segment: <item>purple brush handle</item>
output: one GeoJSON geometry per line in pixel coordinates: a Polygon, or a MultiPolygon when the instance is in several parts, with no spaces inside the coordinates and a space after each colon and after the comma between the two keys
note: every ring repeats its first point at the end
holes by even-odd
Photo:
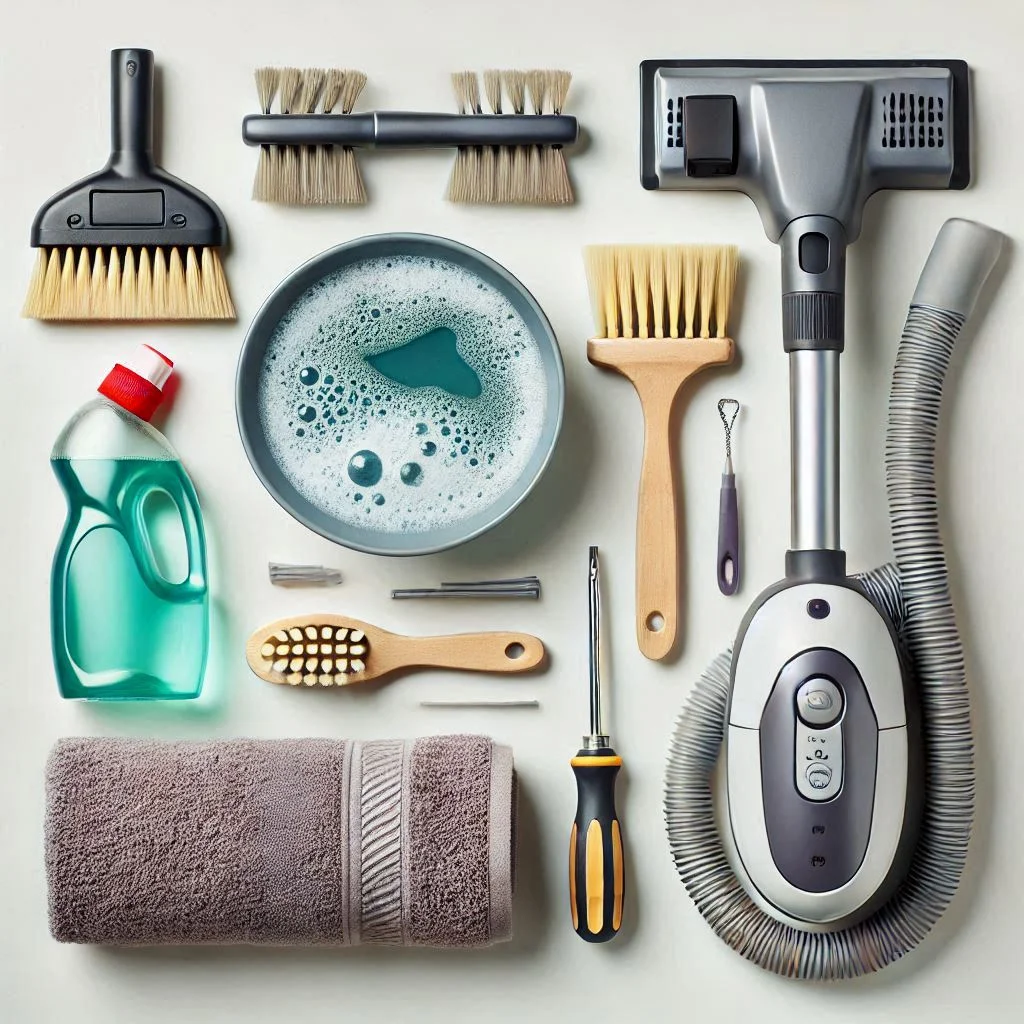
{"type": "Polygon", "coordinates": [[[740,574],[738,509],[735,477],[734,473],[723,473],[720,494],[720,502],[717,571],[719,590],[725,595],[730,596],[736,593],[739,585],[740,574]],[[726,570],[731,563],[731,576],[726,570]]]}

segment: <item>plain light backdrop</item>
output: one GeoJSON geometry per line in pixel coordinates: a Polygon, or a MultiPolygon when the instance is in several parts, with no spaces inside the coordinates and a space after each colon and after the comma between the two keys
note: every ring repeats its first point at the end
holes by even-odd
{"type": "Polygon", "coordinates": [[[6,1022],[377,1021],[790,1020],[943,1022],[1010,1019],[1019,1011],[1018,940],[1024,911],[1020,585],[1024,556],[1020,523],[1024,300],[1011,251],[971,338],[955,358],[944,412],[940,466],[943,521],[975,699],[980,797],[975,838],[962,891],[936,932],[906,960],[876,977],[831,987],[783,981],[747,963],[716,938],[691,904],[671,865],[662,818],[663,768],[673,721],[697,674],[730,640],[749,601],[780,576],[789,533],[787,369],[780,338],[779,259],[747,197],[645,192],[638,183],[638,63],[646,57],[962,57],[974,67],[974,182],[969,192],[888,193],[871,200],[849,262],[848,339],[843,363],[842,534],[852,570],[888,559],[882,444],[889,375],[909,296],[936,232],[948,216],[974,217],[1019,238],[1024,228],[1024,117],[1021,45],[1024,9],[1012,0],[736,1],[728,4],[531,0],[503,5],[436,0],[145,3],[53,0],[8,6],[0,49],[0,312],[0,455],[5,483],[0,518],[4,546],[0,728],[0,1018],[6,1022]],[[227,949],[108,950],[57,945],[48,935],[42,849],[43,761],[59,735],[380,737],[467,730],[484,731],[513,746],[523,786],[515,940],[484,952],[227,949]],[[270,499],[247,464],[235,427],[232,377],[247,323],[277,282],[313,253],[362,234],[391,230],[441,233],[483,250],[521,279],[545,309],[559,338],[567,371],[567,418],[556,459],[531,500],[491,535],[445,555],[400,562],[346,552],[304,530],[270,499]],[[215,606],[214,656],[199,704],[101,707],[61,701],[55,689],[48,644],[48,568],[65,509],[47,460],[52,439],[116,358],[148,340],[175,358],[182,382],[165,428],[197,484],[210,538],[215,606]],[[372,201],[360,210],[271,208],[249,200],[257,154],[240,143],[240,118],[257,107],[251,71],[262,63],[359,67],[370,77],[358,109],[455,110],[447,74],[468,67],[567,67],[575,75],[567,109],[579,115],[590,142],[570,163],[579,202],[571,209],[454,208],[443,200],[451,153],[367,154],[360,160],[372,201]],[[161,162],[221,205],[232,233],[225,264],[240,317],[235,326],[49,326],[18,319],[33,260],[27,241],[32,215],[51,193],[103,164],[107,154],[109,48],[151,47],[157,56],[161,162]],[[633,527],[642,420],[628,382],[591,368],[584,355],[591,324],[580,251],[587,242],[736,242],[742,255],[734,367],[697,380],[683,422],[686,617],[681,656],[672,664],[647,663],[633,641],[633,527]],[[411,633],[510,627],[539,633],[552,651],[550,672],[528,680],[412,675],[371,692],[296,693],[259,683],[244,666],[243,639],[264,621],[320,606],[411,633]],[[629,861],[628,916],[615,944],[591,948],[572,935],[566,901],[566,843],[575,797],[568,761],[586,725],[586,546],[600,544],[605,572],[613,737],[628,766],[620,790],[629,861]],[[735,433],[746,572],[739,597],[720,597],[713,578],[723,435],[714,404],[726,394],[744,403],[735,433]],[[544,579],[542,603],[393,604],[389,587],[534,571],[544,579]],[[345,586],[325,596],[270,588],[267,559],[321,562],[344,569],[345,586]],[[539,697],[540,711],[451,712],[419,709],[419,698],[491,695],[539,697]]]}

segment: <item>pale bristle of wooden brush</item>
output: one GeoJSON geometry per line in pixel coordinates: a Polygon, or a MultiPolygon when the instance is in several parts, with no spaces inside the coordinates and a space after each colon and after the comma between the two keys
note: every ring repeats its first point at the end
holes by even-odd
{"type": "Polygon", "coordinates": [[[650,267],[654,253],[646,247],[632,246],[628,252],[631,271],[633,300],[637,316],[637,334],[640,339],[646,339],[650,337],[651,324],[650,267]]]}
{"type": "Polygon", "coordinates": [[[653,324],[653,335],[655,339],[663,339],[666,335],[668,324],[667,320],[668,310],[666,303],[666,259],[664,249],[660,247],[652,256],[649,262],[651,305],[653,324]]]}
{"type": "Polygon", "coordinates": [[[614,254],[614,261],[619,311],[620,336],[624,338],[635,338],[634,300],[632,289],[632,262],[630,249],[626,247],[617,247],[614,254]]]}
{"type": "Polygon", "coordinates": [[[718,274],[718,253],[715,247],[703,246],[700,251],[699,290],[700,320],[700,337],[705,338],[711,337],[711,324],[714,305],[714,291],[718,274]]]}
{"type": "Polygon", "coordinates": [[[163,248],[129,247],[56,247],[40,249],[22,315],[32,319],[77,321],[90,320],[111,321],[234,320],[235,312],[219,255],[213,248],[187,248],[184,257],[176,247],[167,254],[163,248]]]}
{"type": "Polygon", "coordinates": [[[731,246],[647,246],[608,245],[586,247],[584,257],[597,338],[693,338],[696,332],[702,337],[725,338],[738,268],[737,250],[731,246]]]}
{"type": "Polygon", "coordinates": [[[729,317],[738,275],[738,249],[734,246],[724,246],[719,249],[718,268],[718,275],[715,288],[715,336],[721,338],[728,337],[729,317]]]}
{"type": "Polygon", "coordinates": [[[268,637],[259,648],[264,670],[292,685],[345,685],[366,669],[366,663],[372,657],[369,640],[361,630],[310,623],[303,629],[296,627],[279,631],[268,637]]]}
{"type": "Polygon", "coordinates": [[[682,269],[681,282],[682,291],[681,300],[683,308],[684,330],[683,337],[688,338],[694,337],[699,285],[700,251],[699,247],[679,247],[679,261],[682,269]]]}
{"type": "MultiPolygon", "coordinates": [[[[308,146],[261,146],[252,198],[261,201],[292,205],[317,205],[364,204],[367,196],[354,151],[351,147],[312,145],[308,146]]],[[[335,69],[259,68],[256,73],[257,91],[263,113],[272,113],[275,97],[281,114],[330,114],[338,107],[343,114],[351,113],[358,97],[366,83],[366,75],[358,71],[335,69]]]]}
{"type": "Polygon", "coordinates": [[[584,248],[584,262],[595,327],[595,336],[601,338],[616,337],[618,332],[618,305],[613,247],[595,244],[584,248]]]}

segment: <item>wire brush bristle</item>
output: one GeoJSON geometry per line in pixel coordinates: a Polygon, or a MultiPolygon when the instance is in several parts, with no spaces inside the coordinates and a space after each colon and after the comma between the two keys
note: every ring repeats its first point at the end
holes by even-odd
{"type": "Polygon", "coordinates": [[[702,337],[726,338],[729,310],[734,292],[738,260],[736,247],[730,246],[643,246],[606,245],[586,247],[584,254],[597,338],[693,338],[696,332],[702,337]]]}
{"type": "Polygon", "coordinates": [[[184,254],[176,247],[69,247],[41,247],[22,314],[26,318],[73,321],[90,320],[234,320],[235,312],[219,256],[215,249],[187,247],[184,254]]]}

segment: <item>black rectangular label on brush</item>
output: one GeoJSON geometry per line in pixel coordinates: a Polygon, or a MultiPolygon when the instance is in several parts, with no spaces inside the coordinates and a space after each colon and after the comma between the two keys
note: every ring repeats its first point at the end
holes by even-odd
{"type": "Polygon", "coordinates": [[[93,190],[90,195],[90,217],[92,226],[159,226],[164,224],[164,194],[161,190],[129,191],[111,191],[93,190]]]}

